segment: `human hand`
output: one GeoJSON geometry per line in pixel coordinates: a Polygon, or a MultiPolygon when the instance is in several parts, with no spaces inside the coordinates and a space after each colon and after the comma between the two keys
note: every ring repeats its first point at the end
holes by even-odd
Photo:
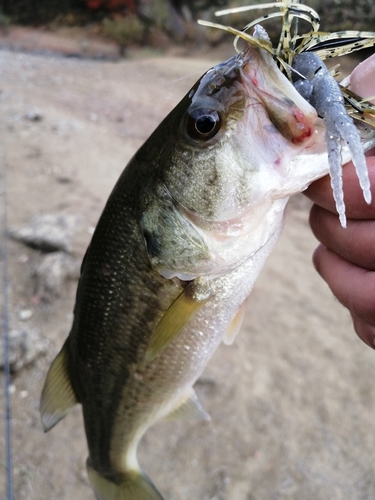
{"type": "MultiPolygon", "coordinates": [[[[353,164],[349,163],[343,170],[343,185],[347,219],[347,229],[342,228],[337,215],[330,185],[330,178],[327,176],[315,182],[304,192],[314,203],[310,215],[310,224],[314,234],[321,243],[314,253],[313,260],[316,269],[329,286],[333,293],[342,304],[348,308],[352,316],[354,328],[360,338],[371,347],[375,349],[375,156],[368,156],[367,163],[372,190],[373,202],[369,206],[364,200],[353,164]]],[[[362,96],[375,95],[375,54],[355,68],[350,79],[350,89],[362,96]]]]}

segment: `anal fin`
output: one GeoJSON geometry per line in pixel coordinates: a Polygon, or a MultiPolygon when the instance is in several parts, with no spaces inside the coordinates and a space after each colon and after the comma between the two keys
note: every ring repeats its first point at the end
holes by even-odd
{"type": "Polygon", "coordinates": [[[235,316],[232,320],[227,330],[224,335],[223,339],[223,343],[227,345],[232,345],[235,339],[241,328],[245,313],[247,304],[247,300],[245,300],[240,307],[237,312],[235,316]]]}
{"type": "Polygon", "coordinates": [[[177,419],[182,418],[195,419],[207,421],[211,419],[209,414],[205,411],[200,402],[193,388],[188,396],[183,398],[169,414],[164,418],[167,420],[177,419]]]}
{"type": "Polygon", "coordinates": [[[45,432],[49,431],[56,424],[66,415],[70,408],[78,402],[70,382],[68,371],[68,357],[67,341],[53,362],[48,372],[46,380],[43,389],[40,404],[40,411],[43,425],[45,432]]]}

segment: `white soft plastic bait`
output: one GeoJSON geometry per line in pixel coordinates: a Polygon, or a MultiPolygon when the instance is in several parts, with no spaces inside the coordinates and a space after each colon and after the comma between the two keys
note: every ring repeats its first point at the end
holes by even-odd
{"type": "Polygon", "coordinates": [[[364,154],[359,133],[345,107],[344,98],[339,86],[318,56],[313,53],[306,52],[295,56],[293,60],[293,68],[296,81],[294,85],[296,89],[315,109],[324,122],[326,131],[325,136],[327,147],[330,173],[332,190],[342,227],[346,227],[345,207],[343,194],[341,156],[341,143],[342,139],[346,142],[349,148],[352,158],[366,202],[371,203],[370,183],[364,154]]]}

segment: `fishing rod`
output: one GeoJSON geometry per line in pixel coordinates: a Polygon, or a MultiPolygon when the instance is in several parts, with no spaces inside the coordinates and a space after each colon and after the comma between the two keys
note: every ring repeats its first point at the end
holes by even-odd
{"type": "Polygon", "coordinates": [[[3,325],[4,363],[5,393],[5,415],[6,461],[6,500],[13,500],[12,453],[12,432],[11,409],[11,399],[10,388],[11,384],[9,352],[9,325],[8,302],[8,258],[7,235],[8,220],[7,209],[7,161],[5,144],[3,139],[2,144],[2,188],[1,192],[3,204],[2,236],[0,246],[2,266],[2,280],[3,316],[3,325]]]}

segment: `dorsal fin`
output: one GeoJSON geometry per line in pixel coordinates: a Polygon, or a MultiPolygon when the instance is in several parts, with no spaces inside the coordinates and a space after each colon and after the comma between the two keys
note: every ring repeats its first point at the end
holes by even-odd
{"type": "Polygon", "coordinates": [[[78,401],[73,390],[68,373],[68,356],[67,341],[53,362],[48,372],[42,393],[40,405],[40,411],[43,425],[45,432],[49,431],[56,424],[65,416],[71,407],[75,405],[78,401]]]}

